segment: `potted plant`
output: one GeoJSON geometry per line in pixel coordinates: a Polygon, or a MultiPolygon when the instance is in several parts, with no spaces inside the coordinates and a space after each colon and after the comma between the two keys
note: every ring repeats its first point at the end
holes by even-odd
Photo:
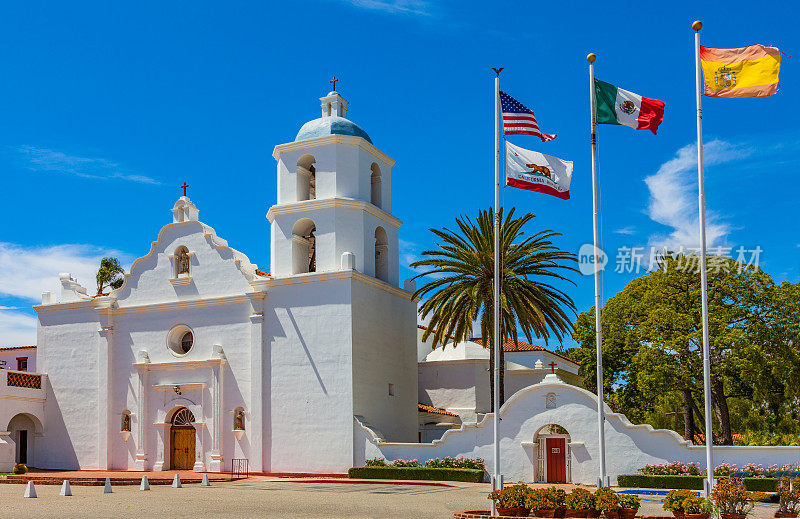
{"type": "Polygon", "coordinates": [[[663,502],[663,508],[672,512],[674,517],[678,519],[683,519],[685,514],[684,501],[689,498],[697,497],[696,492],[686,489],[674,489],[669,491],[663,502]]]}
{"type": "Polygon", "coordinates": [[[639,508],[641,500],[637,495],[631,494],[624,494],[619,497],[620,505],[618,512],[620,519],[634,519],[639,508]]]}
{"type": "Polygon", "coordinates": [[[711,513],[713,509],[713,504],[709,501],[698,496],[692,496],[685,499],[682,504],[685,519],[709,519],[711,513]]]}
{"type": "Polygon", "coordinates": [[[531,512],[526,503],[532,490],[525,484],[516,484],[490,493],[488,498],[494,501],[497,513],[502,516],[523,517],[528,515],[531,512]]]}
{"type": "Polygon", "coordinates": [[[785,476],[778,482],[777,491],[779,498],[779,506],[777,511],[775,512],[774,517],[779,518],[796,518],[800,509],[800,477],[793,480],[785,476]]]}
{"type": "Polygon", "coordinates": [[[609,519],[617,519],[620,502],[619,495],[608,487],[602,487],[595,491],[595,508],[604,514],[603,515],[609,519]]]}
{"type": "Polygon", "coordinates": [[[566,492],[553,487],[531,490],[526,501],[526,507],[532,511],[533,516],[538,517],[553,518],[558,516],[558,512],[563,510],[564,503],[566,498],[566,492]]]}
{"type": "Polygon", "coordinates": [[[742,480],[737,478],[727,478],[719,481],[711,493],[711,498],[722,519],[745,519],[747,514],[754,508],[754,501],[762,497],[763,493],[751,492],[747,491],[742,480]]]}
{"type": "Polygon", "coordinates": [[[565,498],[565,518],[594,518],[599,517],[599,511],[595,509],[595,497],[591,492],[585,489],[579,487],[572,490],[565,498]]]}

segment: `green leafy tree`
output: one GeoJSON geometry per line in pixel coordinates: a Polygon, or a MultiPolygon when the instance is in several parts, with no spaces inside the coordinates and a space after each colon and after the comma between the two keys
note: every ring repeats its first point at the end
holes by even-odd
{"type": "MultiPolygon", "coordinates": [[[[456,219],[457,231],[430,229],[440,241],[437,249],[423,252],[424,259],[411,264],[411,268],[430,267],[414,279],[425,276],[432,278],[413,295],[426,298],[419,310],[421,317],[431,319],[422,338],[433,337],[433,345],[467,341],[472,334],[473,321],[480,321],[480,332],[490,350],[490,366],[494,365],[493,331],[494,279],[494,224],[492,209],[480,210],[475,222],[465,215],[456,219]]],[[[575,314],[574,302],[551,282],[572,282],[563,275],[575,272],[576,256],[558,248],[552,240],[561,235],[548,229],[526,237],[523,227],[535,217],[531,212],[515,219],[513,207],[505,216],[500,211],[501,293],[500,297],[501,319],[500,329],[503,340],[510,339],[517,343],[519,329],[530,342],[534,336],[548,342],[551,335],[560,341],[572,329],[570,313],[575,314]]],[[[499,402],[504,403],[503,372],[500,372],[499,402]]],[[[490,369],[489,373],[492,404],[495,389],[490,369]]],[[[504,352],[500,347],[500,367],[504,366],[504,352]]]]}
{"type": "MultiPolygon", "coordinates": [[[[634,418],[652,417],[653,413],[665,414],[666,408],[679,402],[684,418],[684,433],[687,438],[693,437],[703,421],[703,369],[699,261],[696,256],[675,255],[662,258],[657,270],[634,280],[621,292],[609,300],[602,314],[605,387],[612,405],[634,418]]],[[[795,286],[777,287],[765,272],[724,257],[712,256],[708,260],[709,282],[709,320],[712,409],[721,443],[732,444],[731,405],[741,414],[741,404],[750,409],[758,408],[771,415],[771,424],[779,420],[780,411],[797,389],[788,387],[789,373],[796,373],[796,367],[788,365],[797,358],[797,315],[795,286]]],[[[592,310],[578,316],[574,338],[583,346],[572,354],[583,365],[588,388],[594,380],[594,323],[592,310]]]]}
{"type": "Polygon", "coordinates": [[[113,289],[119,288],[124,283],[124,270],[117,259],[112,257],[101,258],[100,266],[96,275],[97,289],[97,295],[101,295],[107,286],[113,289]]]}

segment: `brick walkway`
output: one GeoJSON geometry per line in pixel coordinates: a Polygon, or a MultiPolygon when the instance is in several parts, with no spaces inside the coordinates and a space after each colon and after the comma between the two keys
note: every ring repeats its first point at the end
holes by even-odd
{"type": "MultiPolygon", "coordinates": [[[[142,476],[147,476],[150,485],[171,484],[177,472],[182,483],[199,483],[203,477],[203,473],[185,470],[179,471],[112,471],[90,470],[61,471],[53,470],[30,469],[28,473],[21,475],[11,475],[4,477],[0,477],[0,484],[15,484],[26,483],[31,480],[37,485],[61,485],[64,479],[69,480],[71,485],[96,486],[103,486],[106,478],[110,478],[113,485],[136,485],[140,484],[142,476]]],[[[233,475],[228,473],[207,473],[209,481],[231,481],[235,479],[233,475]]]]}

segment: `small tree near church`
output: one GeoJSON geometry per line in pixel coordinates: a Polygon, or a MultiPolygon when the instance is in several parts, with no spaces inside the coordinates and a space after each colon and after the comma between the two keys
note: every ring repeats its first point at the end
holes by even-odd
{"type": "Polygon", "coordinates": [[[119,288],[124,283],[124,270],[117,259],[112,257],[101,258],[100,267],[96,275],[97,289],[97,295],[101,295],[106,287],[113,289],[119,288]]]}
{"type": "MultiPolygon", "coordinates": [[[[420,317],[431,319],[422,339],[433,336],[433,347],[465,341],[471,337],[473,322],[479,320],[481,335],[490,351],[490,366],[494,365],[493,331],[494,279],[494,211],[480,210],[475,222],[464,216],[455,219],[459,231],[430,229],[440,240],[437,249],[422,252],[426,259],[411,264],[411,268],[426,267],[432,268],[414,278],[426,276],[433,278],[415,292],[414,297],[428,297],[419,308],[420,317]]],[[[552,285],[552,281],[571,281],[562,275],[574,272],[577,260],[574,254],[559,249],[551,239],[561,235],[548,229],[526,236],[523,227],[535,217],[531,212],[515,219],[513,207],[506,215],[500,209],[501,315],[500,333],[503,341],[510,339],[517,343],[520,329],[530,343],[534,337],[543,339],[547,345],[551,335],[560,341],[572,328],[570,314],[575,315],[575,304],[564,292],[552,285]]],[[[501,406],[504,401],[504,348],[499,348],[500,382],[499,399],[501,406]]],[[[489,368],[490,399],[493,411],[494,379],[489,368]]]]}

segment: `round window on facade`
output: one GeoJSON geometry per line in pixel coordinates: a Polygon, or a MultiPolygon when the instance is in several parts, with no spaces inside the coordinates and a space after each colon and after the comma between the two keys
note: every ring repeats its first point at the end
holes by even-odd
{"type": "Polygon", "coordinates": [[[179,356],[184,356],[190,352],[194,343],[194,338],[192,330],[187,325],[177,325],[170,330],[167,340],[167,346],[174,355],[179,356]]]}

